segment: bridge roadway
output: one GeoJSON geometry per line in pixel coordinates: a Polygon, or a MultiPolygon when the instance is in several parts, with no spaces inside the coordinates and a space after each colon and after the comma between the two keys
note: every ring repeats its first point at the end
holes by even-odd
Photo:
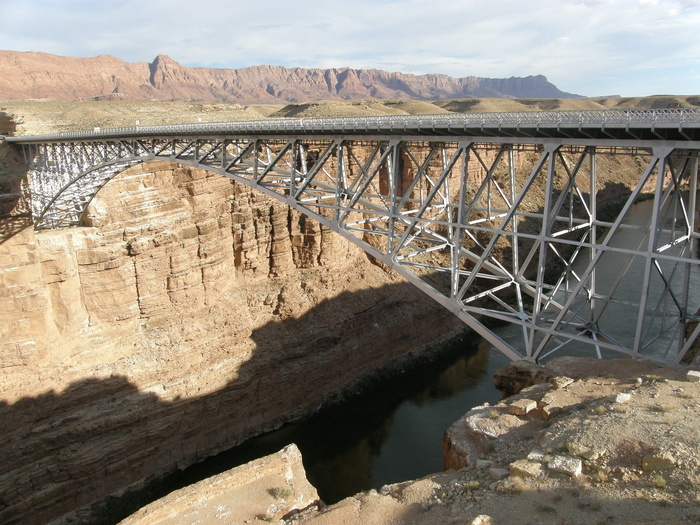
{"type": "Polygon", "coordinates": [[[157,126],[139,126],[101,130],[69,132],[28,137],[8,137],[7,141],[22,143],[158,136],[170,137],[224,135],[287,136],[337,135],[351,137],[388,136],[412,138],[421,137],[470,137],[506,139],[541,139],[552,138],[564,140],[578,139],[588,143],[592,140],[601,141],[609,145],[623,141],[644,142],[669,141],[700,142],[700,109],[684,109],[532,112],[490,113],[474,113],[306,119],[305,118],[157,126]]]}
{"type": "Polygon", "coordinates": [[[156,160],[166,160],[219,173],[280,200],[334,230],[392,268],[452,312],[509,357],[542,360],[556,353],[642,356],[679,365],[693,359],[700,328],[700,285],[696,202],[700,134],[700,109],[577,111],[314,119],[294,119],[165,126],[146,126],[5,138],[22,149],[30,170],[31,198],[36,229],[80,225],[89,203],[103,185],[132,164],[156,160]],[[632,172],[636,184],[612,220],[601,216],[604,194],[616,185],[615,171],[632,172]],[[639,201],[652,199],[642,225],[633,209],[639,201]],[[500,337],[490,326],[508,324],[511,337],[500,337]],[[619,238],[632,235],[634,242],[620,245],[619,238]]]}

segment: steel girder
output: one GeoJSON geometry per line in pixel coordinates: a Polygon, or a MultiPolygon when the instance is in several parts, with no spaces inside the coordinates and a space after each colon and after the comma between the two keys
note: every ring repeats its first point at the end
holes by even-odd
{"type": "Polygon", "coordinates": [[[119,171],[132,164],[153,160],[166,160],[212,170],[279,199],[354,242],[445,306],[510,358],[541,360],[557,352],[591,353],[600,357],[619,353],[681,363],[691,358],[700,329],[698,313],[700,296],[692,292],[698,285],[696,192],[698,167],[698,149],[683,150],[660,142],[649,148],[573,144],[549,139],[532,143],[495,139],[472,141],[468,139],[407,140],[383,137],[247,137],[149,137],[22,144],[30,167],[33,205],[37,229],[76,225],[94,194],[119,171]],[[625,196],[615,220],[600,219],[599,162],[620,155],[634,155],[638,182],[631,194],[625,196]],[[650,194],[648,219],[641,223],[632,207],[650,194]],[[507,323],[518,337],[505,339],[490,328],[507,323]],[[626,234],[635,237],[631,245],[619,243],[626,234]]]}

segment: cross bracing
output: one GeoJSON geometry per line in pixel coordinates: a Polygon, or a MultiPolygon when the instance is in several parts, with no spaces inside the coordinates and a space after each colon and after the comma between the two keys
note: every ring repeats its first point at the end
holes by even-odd
{"type": "Polygon", "coordinates": [[[226,125],[212,125],[199,134],[200,127],[160,127],[137,136],[112,130],[70,135],[9,139],[21,143],[31,169],[32,201],[37,228],[78,225],[89,201],[114,175],[133,164],[153,160],[166,160],[208,169],[272,195],[341,234],[393,269],[449,309],[509,357],[541,360],[559,352],[643,356],[679,363],[690,360],[700,330],[697,245],[698,112],[662,113],[663,118],[642,112],[627,118],[598,115],[598,134],[592,124],[581,121],[575,132],[558,133],[566,119],[540,114],[524,115],[514,133],[512,126],[499,136],[497,127],[521,114],[499,115],[482,128],[490,133],[456,132],[455,122],[434,121],[435,133],[427,132],[426,119],[411,127],[406,119],[391,123],[382,118],[366,123],[362,132],[356,119],[326,119],[343,123],[334,131],[323,131],[328,122],[307,121],[308,133],[273,123],[265,133],[265,123],[233,123],[242,129],[225,132],[226,125]],[[634,188],[617,196],[618,208],[612,217],[607,192],[615,187],[612,170],[633,171],[634,188]],[[500,338],[492,326],[507,324],[518,338],[500,338]],[[635,211],[644,199],[649,213],[635,211]],[[394,135],[380,126],[400,128],[394,135]]]}

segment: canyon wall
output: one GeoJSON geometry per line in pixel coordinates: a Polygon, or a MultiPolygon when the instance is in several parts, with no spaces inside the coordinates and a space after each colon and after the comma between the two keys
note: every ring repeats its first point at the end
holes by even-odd
{"type": "MultiPolygon", "coordinates": [[[[0,448],[0,521],[7,523],[45,522],[236,445],[254,435],[306,414],[343,395],[366,377],[420,352],[428,345],[463,330],[462,323],[401,280],[373,263],[361,250],[289,208],[225,178],[197,169],[159,162],[129,168],[105,186],[90,205],[83,228],[35,232],[23,211],[21,191],[3,216],[0,249],[0,420],[5,430],[0,448]]],[[[20,188],[26,172],[16,150],[0,142],[0,175],[20,188]]]]}

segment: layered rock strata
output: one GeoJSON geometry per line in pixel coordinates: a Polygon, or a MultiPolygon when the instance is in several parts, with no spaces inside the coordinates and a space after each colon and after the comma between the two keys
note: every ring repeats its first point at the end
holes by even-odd
{"type": "Polygon", "coordinates": [[[0,452],[0,522],[48,521],[241,443],[244,439],[311,412],[368,376],[462,328],[462,324],[400,279],[372,263],[362,251],[283,205],[217,175],[164,162],[130,168],[105,186],[90,205],[83,228],[35,233],[31,227],[6,236],[0,244],[0,315],[2,364],[0,368],[0,421],[5,429],[0,452]]]}
{"type": "Polygon", "coordinates": [[[319,503],[318,491],[307,481],[300,450],[293,443],[276,453],[253,461],[174,492],[148,505],[121,522],[120,525],[131,525],[180,524],[184,522],[213,523],[223,520],[234,522],[266,521],[270,522],[297,514],[319,503]]]}
{"type": "Polygon", "coordinates": [[[537,97],[578,97],[560,90],[541,75],[496,79],[473,77],[455,78],[440,74],[418,75],[363,69],[341,68],[322,69],[286,68],[278,66],[255,66],[237,69],[205,68],[189,68],[164,55],[159,55],[151,62],[128,63],[109,55],[87,58],[64,57],[44,53],[0,51],[0,68],[4,73],[0,81],[0,100],[48,99],[53,100],[188,100],[248,103],[272,103],[338,99],[400,99],[431,100],[464,97],[528,98],[537,97]]]}

